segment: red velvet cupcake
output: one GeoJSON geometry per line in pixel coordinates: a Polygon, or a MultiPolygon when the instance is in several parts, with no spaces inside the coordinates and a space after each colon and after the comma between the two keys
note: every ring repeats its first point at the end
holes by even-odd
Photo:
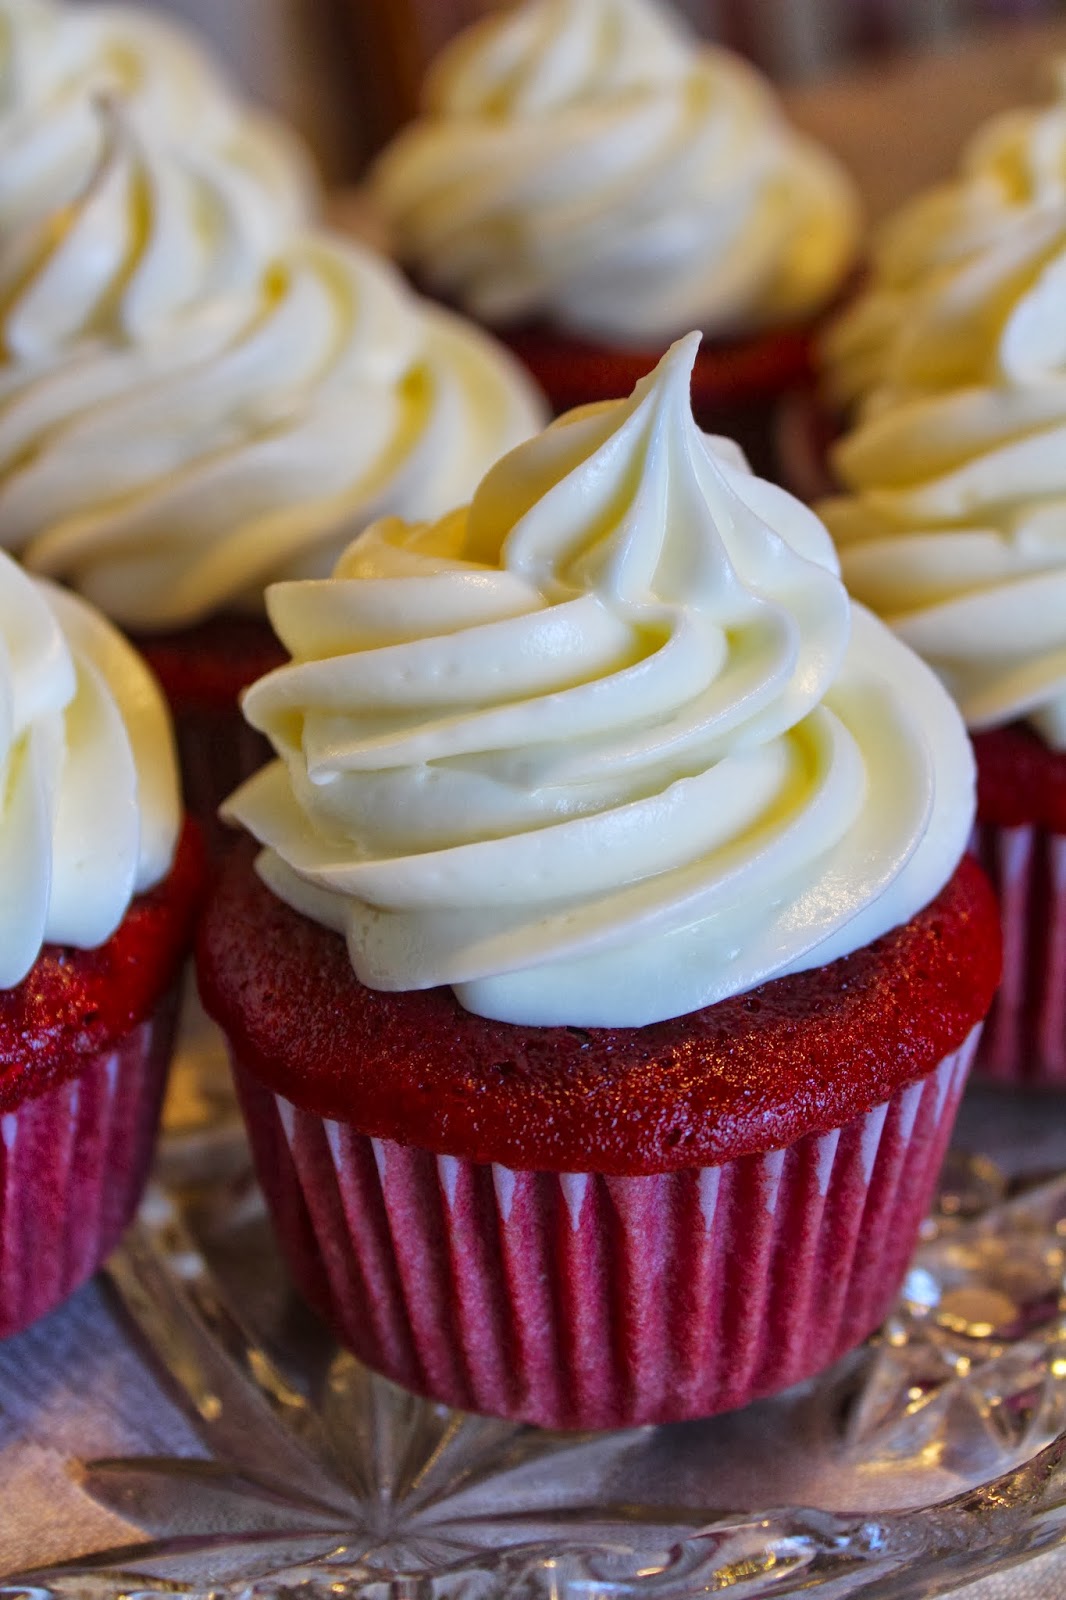
{"type": "Polygon", "coordinates": [[[279,753],[229,804],[265,849],[233,856],[204,922],[198,955],[202,998],[228,1036],[260,1177],[297,1282],[361,1358],[405,1384],[453,1404],[558,1427],[618,1426],[705,1414],[784,1387],[827,1364],[876,1325],[895,1293],[928,1199],[999,964],[996,911],[980,868],[961,859],[973,817],[973,760],[958,713],[931,673],[868,614],[850,606],[818,519],[695,428],[687,399],[696,335],[622,402],[566,417],[498,464],[467,508],[431,527],[382,522],[354,542],[328,583],[277,585],[267,602],[291,661],[248,692],[245,713],[279,753]]]}
{"type": "Polygon", "coordinates": [[[858,205],[850,183],[832,157],[788,126],[769,86],[740,58],[701,42],[669,6],[652,0],[528,0],[461,33],[434,64],[425,84],[423,113],[385,150],[372,176],[371,191],[403,260],[422,286],[497,331],[524,360],[559,414],[579,404],[616,398],[653,368],[674,336],[698,326],[707,338],[693,374],[693,405],[702,428],[739,440],[759,472],[773,464],[775,410],[782,396],[809,383],[811,326],[847,276],[858,242],[858,205]]]}
{"type": "Polygon", "coordinates": [[[0,754],[6,781],[0,840],[4,891],[0,936],[0,1338],[17,1331],[58,1304],[98,1267],[131,1219],[146,1178],[176,1021],[178,985],[203,885],[202,850],[189,829],[180,839],[177,775],[164,703],[147,669],[121,637],[81,601],[30,578],[0,556],[0,754]]]}

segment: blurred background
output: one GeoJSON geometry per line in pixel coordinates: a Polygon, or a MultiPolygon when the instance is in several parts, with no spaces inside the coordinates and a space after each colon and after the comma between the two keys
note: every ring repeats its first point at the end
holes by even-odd
{"type": "MultiPolygon", "coordinates": [[[[1066,47],[1066,0],[674,0],[700,31],[743,52],[785,87],[791,113],[856,166],[875,214],[896,201],[904,179],[909,190],[949,170],[964,132],[995,109],[1039,96],[1047,89],[1049,57],[1066,47]],[[915,116],[924,130],[920,151],[912,151],[915,116]],[[876,114],[879,132],[871,150],[868,117],[876,114]],[[947,53],[953,61],[950,75],[935,69],[947,53]]],[[[450,35],[501,0],[151,0],[155,8],[172,12],[206,34],[246,86],[293,121],[309,137],[331,181],[351,182],[371,155],[413,110],[425,63],[450,35]]]]}

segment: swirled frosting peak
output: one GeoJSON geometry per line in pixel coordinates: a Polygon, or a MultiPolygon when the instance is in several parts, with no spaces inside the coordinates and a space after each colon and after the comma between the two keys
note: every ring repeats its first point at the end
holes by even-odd
{"type": "Polygon", "coordinates": [[[277,585],[267,595],[271,618],[293,661],[249,690],[244,714],[270,738],[280,758],[238,792],[227,809],[265,845],[259,869],[281,898],[346,935],[355,973],[372,987],[403,990],[450,983],[468,1009],[512,1022],[635,1025],[691,1011],[778,974],[828,961],[898,924],[931,899],[954,869],[972,820],[971,757],[958,714],[932,675],[877,622],[849,605],[823,525],[785,492],[751,475],[735,446],[697,431],[688,402],[697,334],[677,344],[628,400],[574,411],[504,458],[483,480],[470,506],[430,525],[380,521],[349,547],[331,580],[277,585]]]}
{"type": "MultiPolygon", "coordinates": [[[[167,337],[143,339],[85,338],[58,361],[0,366],[0,544],[17,552],[31,569],[68,583],[125,626],[144,631],[186,627],[219,610],[259,608],[268,580],[327,573],[348,541],[378,514],[434,516],[468,498],[490,462],[540,426],[542,400],[513,360],[484,333],[411,294],[391,266],[339,237],[312,232],[293,236],[238,292],[233,283],[193,304],[167,337]]],[[[143,279],[128,275],[129,313],[158,306],[156,276],[146,262],[143,279]]]]}
{"type": "Polygon", "coordinates": [[[942,391],[893,394],[879,390],[867,416],[835,447],[835,472],[845,491],[819,508],[839,547],[844,576],[851,593],[874,610],[935,668],[957,700],[968,725],[978,730],[1026,718],[1051,747],[1066,750],[1066,316],[1066,255],[1060,255],[1003,315],[994,347],[1013,347],[1017,360],[1012,370],[990,364],[981,377],[942,391]]]}
{"type": "Polygon", "coordinates": [[[160,691],[143,662],[107,622],[77,598],[30,577],[0,553],[0,907],[0,989],[14,986],[28,973],[45,942],[93,948],[107,940],[123,919],[134,895],[159,882],[170,868],[179,826],[178,782],[168,717],[160,691]]]}
{"type": "Polygon", "coordinates": [[[711,335],[803,317],[829,296],[846,270],[856,244],[857,208],[850,185],[831,157],[788,127],[767,86],[737,57],[699,43],[679,18],[652,0],[528,0],[460,36],[442,56],[428,79],[424,115],[395,140],[378,165],[373,187],[403,255],[436,290],[492,324],[540,318],[620,344],[667,338],[696,324],[711,335]]]}
{"type": "Polygon", "coordinates": [[[886,234],[873,284],[834,334],[832,376],[841,399],[861,400],[852,429],[833,450],[834,473],[844,491],[820,509],[838,545],[847,586],[935,668],[975,731],[1025,718],[1054,749],[1066,746],[1066,99],[1060,68],[1059,99],[1048,109],[1010,113],[979,132],[958,179],[905,209],[886,234]],[[923,219],[930,223],[922,256],[923,219]]]}

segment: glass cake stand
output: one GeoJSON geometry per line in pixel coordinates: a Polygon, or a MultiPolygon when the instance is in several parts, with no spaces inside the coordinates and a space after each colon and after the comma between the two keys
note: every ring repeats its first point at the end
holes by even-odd
{"type": "Polygon", "coordinates": [[[141,1532],[126,1548],[0,1580],[0,1600],[149,1600],[174,1595],[206,1600],[338,1600],[357,1595],[373,1600],[568,1600],[680,1600],[727,1590],[738,1600],[804,1595],[909,1600],[940,1594],[1066,1539],[1066,1175],[1066,1135],[1056,1103],[978,1092],[965,1105],[955,1149],[895,1313],[872,1341],[819,1378],[740,1412],[700,1422],[611,1434],[557,1435],[458,1413],[412,1397],[370,1373],[339,1347],[288,1287],[218,1068],[219,1041],[195,1014],[189,1023],[158,1172],[135,1228],[106,1270],[124,1326],[164,1377],[203,1446],[203,1455],[79,1462],[83,1489],[141,1532]]]}

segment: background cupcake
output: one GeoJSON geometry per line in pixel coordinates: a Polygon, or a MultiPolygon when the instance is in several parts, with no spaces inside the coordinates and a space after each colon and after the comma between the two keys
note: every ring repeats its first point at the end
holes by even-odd
{"type": "MultiPolygon", "coordinates": [[[[538,426],[541,401],[515,362],[479,331],[412,297],[392,270],[354,244],[305,225],[288,183],[261,181],[258,142],[246,133],[210,144],[178,138],[166,116],[152,116],[157,96],[116,94],[78,107],[97,137],[85,147],[93,165],[62,204],[49,184],[0,243],[0,334],[8,358],[0,367],[0,541],[30,567],[73,586],[137,636],[158,671],[176,713],[190,803],[206,819],[229,788],[262,757],[235,710],[237,692],[279,658],[261,609],[264,584],[280,577],[326,573],[351,536],[381,510],[435,516],[466,498],[489,462],[538,426]]],[[[66,98],[42,95],[24,119],[46,141],[54,118],[66,138],[66,98]]],[[[74,82],[72,97],[89,95],[93,77],[74,82]]]]}
{"type": "Polygon", "coordinates": [[[397,252],[431,291],[502,331],[543,384],[557,410],[626,392],[675,335],[697,325],[708,338],[694,373],[694,399],[703,424],[736,434],[763,461],[768,453],[768,405],[779,392],[807,376],[807,346],[801,330],[836,292],[854,256],[859,218],[851,185],[832,157],[790,129],[766,84],[736,56],[700,43],[676,14],[647,0],[532,0],[467,30],[446,49],[426,80],[423,115],[397,137],[376,166],[372,191],[394,231],[397,252]]]}
{"type": "Polygon", "coordinates": [[[1066,387],[1062,366],[1066,345],[1066,195],[1061,202],[1022,209],[984,244],[939,270],[915,296],[884,361],[884,382],[867,397],[860,422],[831,452],[835,477],[848,491],[820,508],[838,545],[846,584],[934,667],[956,698],[975,739],[979,772],[978,847],[1001,892],[1006,949],[1004,982],[984,1036],[979,1066],[987,1073],[1012,1081],[1066,1083],[1066,906],[1063,901],[1066,821],[1066,387]]]}
{"type": "Polygon", "coordinates": [[[280,754],[229,805],[265,847],[256,866],[235,855],[207,918],[200,946],[201,994],[229,1037],[260,1174],[298,1282],[363,1358],[400,1381],[450,1403],[558,1426],[609,1426],[703,1414],[785,1386],[826,1364],[875,1326],[893,1296],[933,1181],[998,960],[996,915],[979,869],[959,862],[972,819],[972,759],[959,715],[931,673],[869,615],[848,605],[824,528],[798,502],[749,473],[733,447],[698,432],[688,406],[694,335],[625,401],[568,416],[494,468],[467,509],[430,526],[382,521],[351,546],[332,580],[273,587],[269,611],[293,660],[250,690],[245,712],[280,754]]]}
{"type": "Polygon", "coordinates": [[[115,631],[82,601],[28,576],[0,554],[0,879],[0,1111],[4,1116],[0,1160],[0,1337],[16,1331],[57,1304],[97,1267],[130,1219],[146,1175],[176,1018],[177,985],[200,891],[200,858],[194,837],[181,833],[177,773],[165,703],[145,664],[115,631]]]}

